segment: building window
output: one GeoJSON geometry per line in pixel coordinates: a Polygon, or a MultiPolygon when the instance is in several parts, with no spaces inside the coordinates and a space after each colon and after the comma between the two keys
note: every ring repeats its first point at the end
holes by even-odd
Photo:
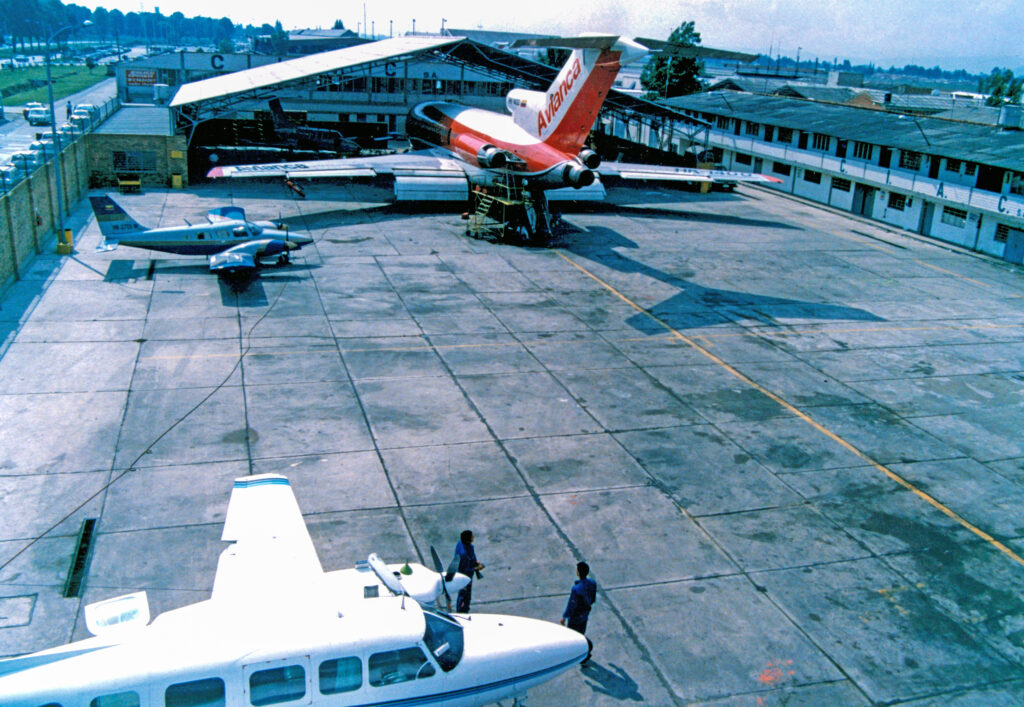
{"type": "Polygon", "coordinates": [[[776,161],[772,163],[772,172],[786,176],[790,175],[791,171],[791,166],[785,163],[776,161]]]}
{"type": "Polygon", "coordinates": [[[816,184],[821,184],[822,173],[814,170],[805,169],[803,175],[803,179],[808,182],[816,184]]]}
{"type": "Polygon", "coordinates": [[[1008,239],[1010,228],[1007,224],[998,224],[996,228],[994,239],[997,242],[1006,243],[1008,239]]]}
{"type": "Polygon", "coordinates": [[[957,173],[960,171],[962,163],[960,160],[952,159],[947,158],[945,168],[948,171],[957,173]]]}
{"type": "Polygon", "coordinates": [[[1010,179],[1010,185],[1009,190],[1011,194],[1024,195],[1024,174],[1012,171],[1010,179]]]}
{"type": "Polygon", "coordinates": [[[967,211],[947,206],[944,205],[940,222],[960,228],[965,227],[967,216],[967,211]]]}
{"type": "Polygon", "coordinates": [[[864,160],[870,160],[873,152],[873,145],[869,143],[861,142],[858,141],[854,143],[854,149],[853,154],[854,158],[864,160]]]}
{"type": "Polygon", "coordinates": [[[748,166],[752,164],[752,159],[751,155],[744,153],[737,152],[735,155],[735,159],[736,163],[748,166]]]}
{"type": "Polygon", "coordinates": [[[831,186],[833,190],[846,192],[850,191],[852,185],[850,180],[842,178],[833,177],[832,179],[831,186]]]}
{"type": "Polygon", "coordinates": [[[113,151],[113,171],[116,173],[151,173],[156,172],[156,156],[155,152],[149,151],[113,151]]]}
{"type": "Polygon", "coordinates": [[[922,160],[922,154],[912,151],[900,150],[899,168],[915,171],[919,170],[921,168],[922,160]]]}
{"type": "Polygon", "coordinates": [[[977,166],[976,163],[970,162],[966,162],[964,169],[964,176],[975,176],[977,166]]]}
{"type": "Polygon", "coordinates": [[[892,192],[890,192],[888,202],[888,207],[892,209],[902,211],[906,208],[907,200],[905,195],[892,192]]]}
{"type": "Polygon", "coordinates": [[[793,130],[788,128],[783,128],[779,127],[777,134],[777,141],[783,143],[792,143],[793,135],[793,130]]]}
{"type": "Polygon", "coordinates": [[[731,121],[729,117],[723,116],[716,116],[715,123],[718,128],[725,129],[727,130],[730,126],[731,121]]]}
{"type": "Polygon", "coordinates": [[[826,151],[829,149],[830,137],[824,134],[814,133],[812,147],[816,150],[826,151]]]}
{"type": "Polygon", "coordinates": [[[745,133],[749,135],[758,136],[760,133],[760,124],[753,122],[747,121],[745,127],[745,133]]]}

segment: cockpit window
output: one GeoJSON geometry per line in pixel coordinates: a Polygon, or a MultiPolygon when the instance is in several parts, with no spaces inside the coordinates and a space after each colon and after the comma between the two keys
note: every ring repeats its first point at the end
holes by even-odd
{"type": "Polygon", "coordinates": [[[247,237],[249,234],[247,228],[244,226],[239,226],[233,229],[233,234],[235,238],[242,237],[247,237]]]}
{"type": "Polygon", "coordinates": [[[382,652],[371,655],[368,661],[368,679],[370,684],[376,687],[384,686],[433,676],[436,672],[432,664],[419,647],[411,647],[398,650],[382,652]]]}
{"type": "Polygon", "coordinates": [[[463,655],[464,643],[462,627],[455,621],[424,609],[423,615],[426,621],[426,627],[424,637],[424,642],[443,670],[447,673],[457,666],[463,655]]]}

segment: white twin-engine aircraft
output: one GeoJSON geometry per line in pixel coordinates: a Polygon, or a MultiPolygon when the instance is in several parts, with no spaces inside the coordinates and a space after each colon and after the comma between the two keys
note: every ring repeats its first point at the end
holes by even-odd
{"type": "Polygon", "coordinates": [[[472,185],[490,187],[512,175],[531,197],[522,218],[529,234],[549,231],[545,191],[564,187],[585,188],[594,183],[597,175],[633,180],[703,182],[781,181],[773,177],[753,173],[605,162],[584,145],[620,67],[646,55],[652,45],[666,48],[677,56],[705,56],[753,59],[752,55],[700,47],[676,47],[654,40],[641,40],[648,46],[617,36],[584,36],[573,38],[521,40],[516,45],[572,48],[571,54],[547,92],[519,89],[510,91],[506,99],[508,115],[448,102],[426,102],[413,107],[407,119],[408,136],[433,147],[397,155],[290,163],[214,167],[207,175],[212,178],[231,177],[339,178],[409,173],[415,170],[440,177],[464,176],[472,185]]]}
{"type": "Polygon", "coordinates": [[[264,261],[274,259],[281,263],[288,263],[291,252],[311,243],[313,238],[290,233],[281,225],[268,221],[252,222],[247,220],[243,209],[236,206],[220,207],[209,211],[207,224],[148,229],[138,223],[108,195],[88,197],[104,239],[97,247],[98,253],[115,249],[120,245],[176,254],[208,256],[209,270],[222,275],[230,275],[253,272],[264,261]]]}
{"type": "Polygon", "coordinates": [[[286,476],[267,474],[235,480],[221,539],[232,543],[220,556],[210,599],[162,614],[150,623],[148,603],[144,592],[86,606],[85,625],[95,637],[30,655],[0,661],[0,704],[7,707],[224,707],[324,705],[483,705],[508,697],[515,698],[581,662],[587,654],[587,641],[581,634],[547,621],[499,615],[446,613],[431,607],[438,597],[463,588],[470,579],[459,574],[447,583],[434,548],[430,549],[437,572],[418,564],[386,565],[374,554],[352,569],[324,573],[286,476]]]}

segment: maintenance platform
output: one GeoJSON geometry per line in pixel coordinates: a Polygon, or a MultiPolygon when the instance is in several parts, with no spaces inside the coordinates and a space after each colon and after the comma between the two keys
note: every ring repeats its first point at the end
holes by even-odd
{"type": "Polygon", "coordinates": [[[1019,269],[772,192],[743,187],[733,194],[635,190],[614,203],[565,214],[551,249],[469,238],[457,213],[396,208],[373,186],[314,185],[303,202],[278,185],[215,184],[183,191],[155,190],[115,198],[146,227],[201,220],[211,207],[239,204],[251,219],[282,219],[316,239],[287,266],[267,268],[241,292],[209,273],[205,260],[125,249],[95,254],[99,231],[85,201],[75,208],[76,255],[42,255],[0,303],[0,655],[21,654],[84,637],[83,604],[146,589],[154,614],[209,597],[232,479],[255,472],[289,475],[325,570],[346,568],[375,551],[389,562],[428,561],[431,544],[447,559],[462,529],[473,528],[485,577],[475,582],[473,610],[560,619],[579,559],[588,560],[600,589],[587,632],[595,642],[594,661],[530,692],[532,704],[768,705],[1020,704],[1024,697],[1024,275],[1019,269]]]}

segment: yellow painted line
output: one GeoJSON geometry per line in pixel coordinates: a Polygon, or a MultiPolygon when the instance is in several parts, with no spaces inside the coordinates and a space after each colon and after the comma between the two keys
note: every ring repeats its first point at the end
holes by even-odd
{"type": "Polygon", "coordinates": [[[913,261],[922,265],[966,281],[971,282],[985,288],[992,287],[989,283],[977,280],[957,273],[938,266],[915,258],[913,261]]]}
{"type": "Polygon", "coordinates": [[[771,399],[827,437],[862,459],[896,483],[908,490],[1019,564],[1024,566],[1024,558],[1002,543],[899,475],[782,398],[750,378],[675,329],[561,252],[560,257],[591,278],[638,312],[645,315],[672,334],[674,338],[687,344],[734,376],[771,399]]]}

